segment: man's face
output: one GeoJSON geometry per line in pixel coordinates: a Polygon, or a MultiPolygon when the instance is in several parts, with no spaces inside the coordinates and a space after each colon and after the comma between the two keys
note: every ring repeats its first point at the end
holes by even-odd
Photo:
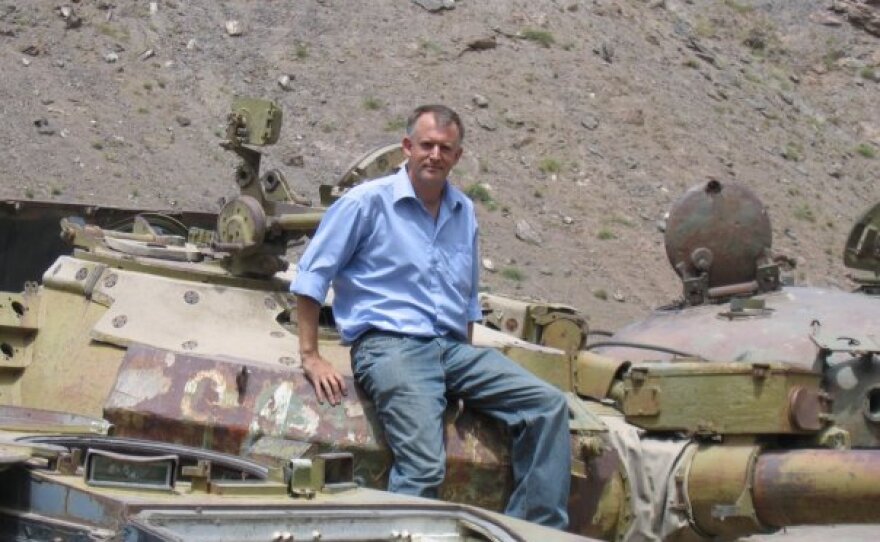
{"type": "Polygon", "coordinates": [[[452,123],[444,127],[438,126],[434,115],[429,112],[420,116],[415,123],[412,136],[405,136],[402,143],[404,153],[408,158],[408,165],[411,178],[416,185],[427,186],[435,186],[442,185],[451,170],[457,163],[462,153],[459,130],[456,124],[452,123]]]}

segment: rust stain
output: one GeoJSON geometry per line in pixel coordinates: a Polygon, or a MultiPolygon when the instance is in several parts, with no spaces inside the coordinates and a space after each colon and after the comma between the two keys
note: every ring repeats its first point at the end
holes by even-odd
{"type": "MultiPolygon", "coordinates": [[[[104,406],[105,417],[114,424],[118,435],[202,446],[230,453],[247,455],[252,448],[263,460],[280,461],[285,458],[271,458],[274,449],[280,454],[289,449],[306,456],[326,451],[352,451],[356,457],[355,474],[369,486],[385,488],[391,456],[377,422],[374,408],[350,378],[347,383],[351,392],[339,407],[318,404],[311,386],[301,371],[283,366],[273,367],[250,365],[225,358],[221,360],[186,354],[175,354],[143,345],[134,345],[128,350],[121,365],[116,386],[104,406]],[[135,376],[146,374],[167,385],[142,387],[132,386],[135,376]],[[239,393],[235,380],[244,364],[249,370],[248,385],[239,393]]],[[[446,428],[448,472],[441,494],[456,501],[471,503],[498,510],[502,507],[512,486],[509,455],[509,438],[498,425],[487,418],[465,410],[460,417],[447,416],[446,428]],[[485,491],[491,486],[502,490],[485,491]]]]}
{"type": "Polygon", "coordinates": [[[880,478],[880,450],[790,450],[769,452],[760,455],[756,463],[754,481],[755,508],[762,521],[775,527],[804,524],[855,523],[872,523],[880,520],[880,486],[877,482],[880,478]],[[816,503],[821,503],[821,510],[817,510],[816,503]]]}
{"type": "Polygon", "coordinates": [[[582,476],[572,475],[571,481],[568,510],[571,530],[581,535],[607,539],[612,537],[614,533],[610,532],[603,532],[601,527],[605,522],[597,515],[601,498],[606,487],[610,484],[621,468],[620,458],[611,447],[604,447],[600,456],[588,456],[585,444],[586,438],[572,438],[572,458],[586,465],[586,473],[582,476]]]}

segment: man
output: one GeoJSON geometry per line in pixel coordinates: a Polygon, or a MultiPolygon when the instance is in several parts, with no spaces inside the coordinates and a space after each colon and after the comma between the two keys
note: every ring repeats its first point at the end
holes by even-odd
{"type": "Polygon", "coordinates": [[[478,229],[472,202],[446,179],[462,154],[463,127],[457,113],[442,105],[418,107],[409,117],[402,145],[408,163],[398,173],[354,187],[329,209],[298,265],[298,273],[291,290],[297,294],[301,364],[314,387],[318,400],[338,404],[346,391],[342,377],[318,352],[317,329],[319,308],[332,280],[334,288],[334,316],[344,342],[352,345],[352,369],[356,380],[373,400],[394,458],[389,483],[390,491],[436,498],[445,473],[443,417],[448,397],[463,399],[467,405],[504,423],[512,437],[512,462],[515,485],[506,510],[508,514],[558,528],[566,527],[570,460],[567,404],[563,394],[540,380],[493,349],[471,347],[473,323],[482,317],[478,301],[478,229]]]}

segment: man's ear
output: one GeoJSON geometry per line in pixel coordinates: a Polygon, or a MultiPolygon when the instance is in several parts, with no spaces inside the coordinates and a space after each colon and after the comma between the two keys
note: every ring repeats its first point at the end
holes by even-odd
{"type": "Polygon", "coordinates": [[[409,136],[405,136],[402,140],[402,147],[404,155],[408,158],[412,157],[411,156],[412,150],[412,141],[409,136]]]}

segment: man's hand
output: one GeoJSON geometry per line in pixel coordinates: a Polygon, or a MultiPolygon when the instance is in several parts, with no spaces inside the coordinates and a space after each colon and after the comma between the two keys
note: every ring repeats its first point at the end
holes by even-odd
{"type": "Polygon", "coordinates": [[[342,401],[342,397],[347,394],[345,383],[340,373],[326,360],[316,353],[301,355],[302,367],[305,374],[315,389],[317,399],[320,405],[325,401],[329,401],[333,406],[337,405],[342,401]]]}
{"type": "Polygon", "coordinates": [[[343,378],[335,368],[318,353],[318,324],[320,304],[307,296],[297,295],[297,316],[299,327],[299,337],[300,355],[303,371],[315,389],[317,400],[321,405],[326,400],[335,406],[341,402],[342,396],[347,394],[343,378]]]}

